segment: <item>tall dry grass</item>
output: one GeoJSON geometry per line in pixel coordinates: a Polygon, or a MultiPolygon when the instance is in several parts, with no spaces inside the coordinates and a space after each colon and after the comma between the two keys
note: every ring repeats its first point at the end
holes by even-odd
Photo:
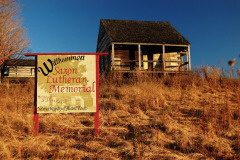
{"type": "Polygon", "coordinates": [[[40,132],[38,137],[32,137],[33,103],[33,87],[34,85],[32,81],[22,84],[13,84],[5,83],[0,85],[0,103],[1,107],[0,116],[0,159],[117,159],[240,159],[240,80],[221,75],[221,69],[205,67],[201,69],[196,69],[193,74],[183,75],[168,75],[163,77],[148,75],[143,75],[139,73],[122,78],[124,75],[116,74],[111,74],[100,79],[100,137],[94,137],[94,114],[90,113],[72,114],[40,114],[40,132]]]}

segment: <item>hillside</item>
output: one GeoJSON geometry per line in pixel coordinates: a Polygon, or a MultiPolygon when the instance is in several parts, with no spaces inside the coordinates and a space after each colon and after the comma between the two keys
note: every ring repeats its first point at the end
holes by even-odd
{"type": "Polygon", "coordinates": [[[0,84],[0,153],[0,159],[110,159],[240,159],[240,79],[223,78],[213,73],[209,74],[203,78],[198,74],[182,76],[168,76],[164,78],[158,78],[147,75],[143,75],[128,79],[116,76],[102,77],[100,83],[100,137],[94,137],[94,114],[90,113],[64,114],[40,114],[40,132],[38,137],[32,137],[33,103],[34,84],[32,81],[22,84],[10,84],[8,83],[0,84]]]}

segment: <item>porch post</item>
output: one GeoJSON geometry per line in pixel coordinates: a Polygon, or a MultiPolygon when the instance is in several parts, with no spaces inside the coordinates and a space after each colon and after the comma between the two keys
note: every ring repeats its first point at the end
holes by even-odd
{"type": "Polygon", "coordinates": [[[164,44],[162,45],[163,53],[162,59],[163,63],[163,71],[165,71],[165,45],[164,44]]]}
{"type": "Polygon", "coordinates": [[[112,43],[112,50],[111,59],[112,65],[111,63],[112,68],[111,66],[112,70],[114,70],[114,64],[115,66],[114,61],[114,43],[112,43]]]}
{"type": "Polygon", "coordinates": [[[138,48],[139,62],[139,70],[141,70],[141,62],[142,64],[141,59],[141,46],[142,45],[138,44],[138,48]]]}
{"type": "Polygon", "coordinates": [[[188,71],[191,71],[191,64],[190,51],[190,45],[188,45],[188,54],[187,52],[188,58],[188,71]]]}

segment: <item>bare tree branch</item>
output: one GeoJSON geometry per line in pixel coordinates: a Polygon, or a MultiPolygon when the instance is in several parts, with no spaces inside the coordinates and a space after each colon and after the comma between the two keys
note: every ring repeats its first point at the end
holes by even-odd
{"type": "Polygon", "coordinates": [[[29,41],[25,33],[26,29],[22,27],[22,20],[19,16],[20,9],[20,5],[14,0],[1,0],[0,3],[0,66],[12,55],[20,55],[27,50],[27,49],[29,45],[29,41]]]}

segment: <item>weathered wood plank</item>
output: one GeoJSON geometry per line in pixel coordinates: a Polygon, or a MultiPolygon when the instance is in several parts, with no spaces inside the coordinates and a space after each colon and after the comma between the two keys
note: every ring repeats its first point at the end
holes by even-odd
{"type": "Polygon", "coordinates": [[[165,59],[165,45],[162,46],[163,53],[162,57],[163,63],[163,70],[165,70],[165,61],[164,63],[165,59]]]}
{"type": "Polygon", "coordinates": [[[188,63],[188,71],[191,71],[191,63],[190,50],[190,45],[188,45],[188,60],[189,58],[188,63]]]}
{"type": "Polygon", "coordinates": [[[112,69],[113,71],[114,69],[114,51],[115,47],[114,49],[114,43],[112,43],[112,48],[111,57],[112,65],[111,63],[112,69]]]}
{"type": "Polygon", "coordinates": [[[143,70],[141,68],[142,63],[141,60],[142,60],[141,56],[142,58],[141,53],[141,46],[142,45],[138,44],[138,56],[139,64],[138,62],[139,68],[139,70],[143,70]]]}

